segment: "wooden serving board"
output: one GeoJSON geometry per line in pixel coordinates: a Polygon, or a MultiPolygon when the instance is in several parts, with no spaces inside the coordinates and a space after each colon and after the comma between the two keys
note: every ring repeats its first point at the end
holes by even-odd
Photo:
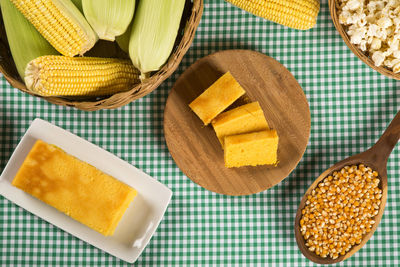
{"type": "Polygon", "coordinates": [[[286,68],[274,59],[258,52],[247,50],[228,50],[215,53],[198,60],[182,74],[173,87],[168,97],[164,113],[164,132],[168,148],[177,165],[190,179],[204,188],[217,193],[229,195],[247,195],[257,193],[272,187],[287,177],[296,166],[304,154],[308,142],[310,131],[310,112],[307,100],[300,85],[286,68]],[[247,92],[247,101],[259,101],[270,127],[277,130],[279,137],[278,158],[279,162],[277,166],[264,166],[233,168],[229,169],[224,166],[224,159],[223,150],[217,138],[211,125],[205,127],[202,122],[191,110],[188,105],[192,101],[227,71],[230,71],[247,92]]]}

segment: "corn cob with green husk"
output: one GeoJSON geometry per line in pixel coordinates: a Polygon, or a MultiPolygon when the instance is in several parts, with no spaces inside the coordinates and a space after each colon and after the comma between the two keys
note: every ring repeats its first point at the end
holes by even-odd
{"type": "Polygon", "coordinates": [[[159,70],[165,63],[169,57],[173,48],[178,31],[185,3],[185,0],[171,0],[167,1],[151,0],[140,0],[133,22],[129,45],[129,53],[134,66],[141,71],[141,79],[147,78],[151,72],[159,70]]]}
{"type": "Polygon", "coordinates": [[[13,59],[19,74],[23,80],[24,79],[26,66],[31,60],[44,55],[56,55],[58,53],[34,27],[17,9],[11,2],[10,0],[0,0],[0,5],[8,41],[13,59]]]}
{"type": "Polygon", "coordinates": [[[25,81],[27,88],[32,92],[44,96],[95,96],[110,95],[119,92],[129,90],[136,84],[140,82],[138,77],[140,75],[129,60],[107,58],[77,57],[54,56],[45,56],[34,59],[30,62],[26,69],[25,81]]]}
{"type": "Polygon", "coordinates": [[[317,17],[319,12],[320,6],[319,0],[227,0],[228,2],[255,15],[295,29],[306,30],[312,28],[316,23],[317,17]]]}
{"type": "Polygon", "coordinates": [[[116,42],[117,42],[119,46],[124,52],[129,53],[129,44],[132,28],[132,22],[128,27],[126,31],[121,35],[116,37],[116,42]]]}
{"type": "Polygon", "coordinates": [[[114,41],[116,36],[122,35],[127,29],[132,20],[134,14],[135,8],[135,0],[82,0],[83,11],[86,18],[99,37],[101,39],[110,41],[114,41]]]}
{"type": "Polygon", "coordinates": [[[75,5],[69,0],[11,0],[20,11],[35,27],[52,46],[63,55],[68,56],[82,55],[87,51],[94,46],[98,38],[86,20],[75,5]]]}

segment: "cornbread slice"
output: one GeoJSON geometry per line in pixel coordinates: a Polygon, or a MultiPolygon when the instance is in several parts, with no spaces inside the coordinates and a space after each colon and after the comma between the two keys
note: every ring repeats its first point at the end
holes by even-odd
{"type": "Polygon", "coordinates": [[[245,166],[253,166],[269,164],[277,164],[277,152],[279,139],[276,130],[264,130],[264,131],[235,135],[225,137],[224,142],[224,154],[225,166],[229,168],[245,166]]]}
{"type": "Polygon", "coordinates": [[[15,186],[48,204],[76,220],[84,224],[106,236],[113,234],[118,223],[131,202],[137,194],[136,190],[95,168],[87,163],[81,161],[65,152],[57,147],[38,140],[30,151],[19,170],[12,183],[15,186]]]}
{"type": "Polygon", "coordinates": [[[195,113],[203,122],[207,126],[217,115],[223,111],[239,98],[245,94],[245,91],[229,72],[227,72],[222,76],[213,84],[198,97],[194,101],[189,104],[190,107],[195,113]]]}
{"type": "Polygon", "coordinates": [[[212,122],[212,125],[221,144],[224,145],[224,136],[234,135],[258,131],[269,129],[269,127],[262,110],[258,102],[253,102],[222,113],[217,116],[212,122]]]}

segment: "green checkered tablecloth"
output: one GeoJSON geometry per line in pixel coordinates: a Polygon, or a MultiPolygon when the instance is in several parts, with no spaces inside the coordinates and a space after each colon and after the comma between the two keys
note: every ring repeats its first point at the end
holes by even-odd
{"type": "MultiPolygon", "coordinates": [[[[56,124],[100,146],[144,171],[172,189],[174,193],[171,203],[157,231],[135,264],[139,266],[215,265],[310,266],[315,265],[303,256],[296,245],[293,228],[295,213],[299,202],[306,189],[321,172],[337,161],[366,149],[375,142],[399,109],[400,97],[400,82],[385,77],[369,68],[349,50],[336,31],[330,18],[327,0],[322,0],[317,26],[309,31],[296,31],[253,16],[221,0],[206,0],[204,14],[194,42],[177,71],[152,94],[119,109],[88,112],[57,106],[22,93],[11,87],[0,75],[0,171],[4,167],[20,139],[34,118],[38,117],[56,124]],[[256,50],[275,58],[287,67],[298,80],[304,91],[310,104],[312,123],[311,137],[304,157],[293,173],[281,183],[267,191],[244,197],[234,197],[219,195],[208,191],[195,184],[178,169],[168,152],[163,134],[163,110],[169,91],[180,74],[196,60],[216,51],[235,48],[256,50]]],[[[0,266],[128,266],[128,264],[70,235],[20,208],[4,198],[0,197],[0,266]]],[[[400,154],[398,146],[393,152],[388,163],[389,192],[387,205],[380,225],[371,240],[358,253],[338,266],[400,266],[400,154]]]]}

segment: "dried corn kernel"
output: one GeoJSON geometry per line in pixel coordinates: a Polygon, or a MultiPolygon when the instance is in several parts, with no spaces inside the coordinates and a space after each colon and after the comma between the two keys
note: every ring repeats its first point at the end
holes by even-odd
{"type": "Polygon", "coordinates": [[[302,212],[302,216],[300,222],[301,227],[300,231],[305,239],[307,247],[321,257],[328,257],[335,259],[346,254],[353,245],[360,244],[364,235],[370,232],[375,222],[374,218],[378,213],[379,207],[381,203],[382,191],[378,186],[380,181],[378,172],[372,171],[370,167],[361,164],[358,166],[347,166],[327,177],[323,179],[307,198],[307,202],[302,212]]]}

